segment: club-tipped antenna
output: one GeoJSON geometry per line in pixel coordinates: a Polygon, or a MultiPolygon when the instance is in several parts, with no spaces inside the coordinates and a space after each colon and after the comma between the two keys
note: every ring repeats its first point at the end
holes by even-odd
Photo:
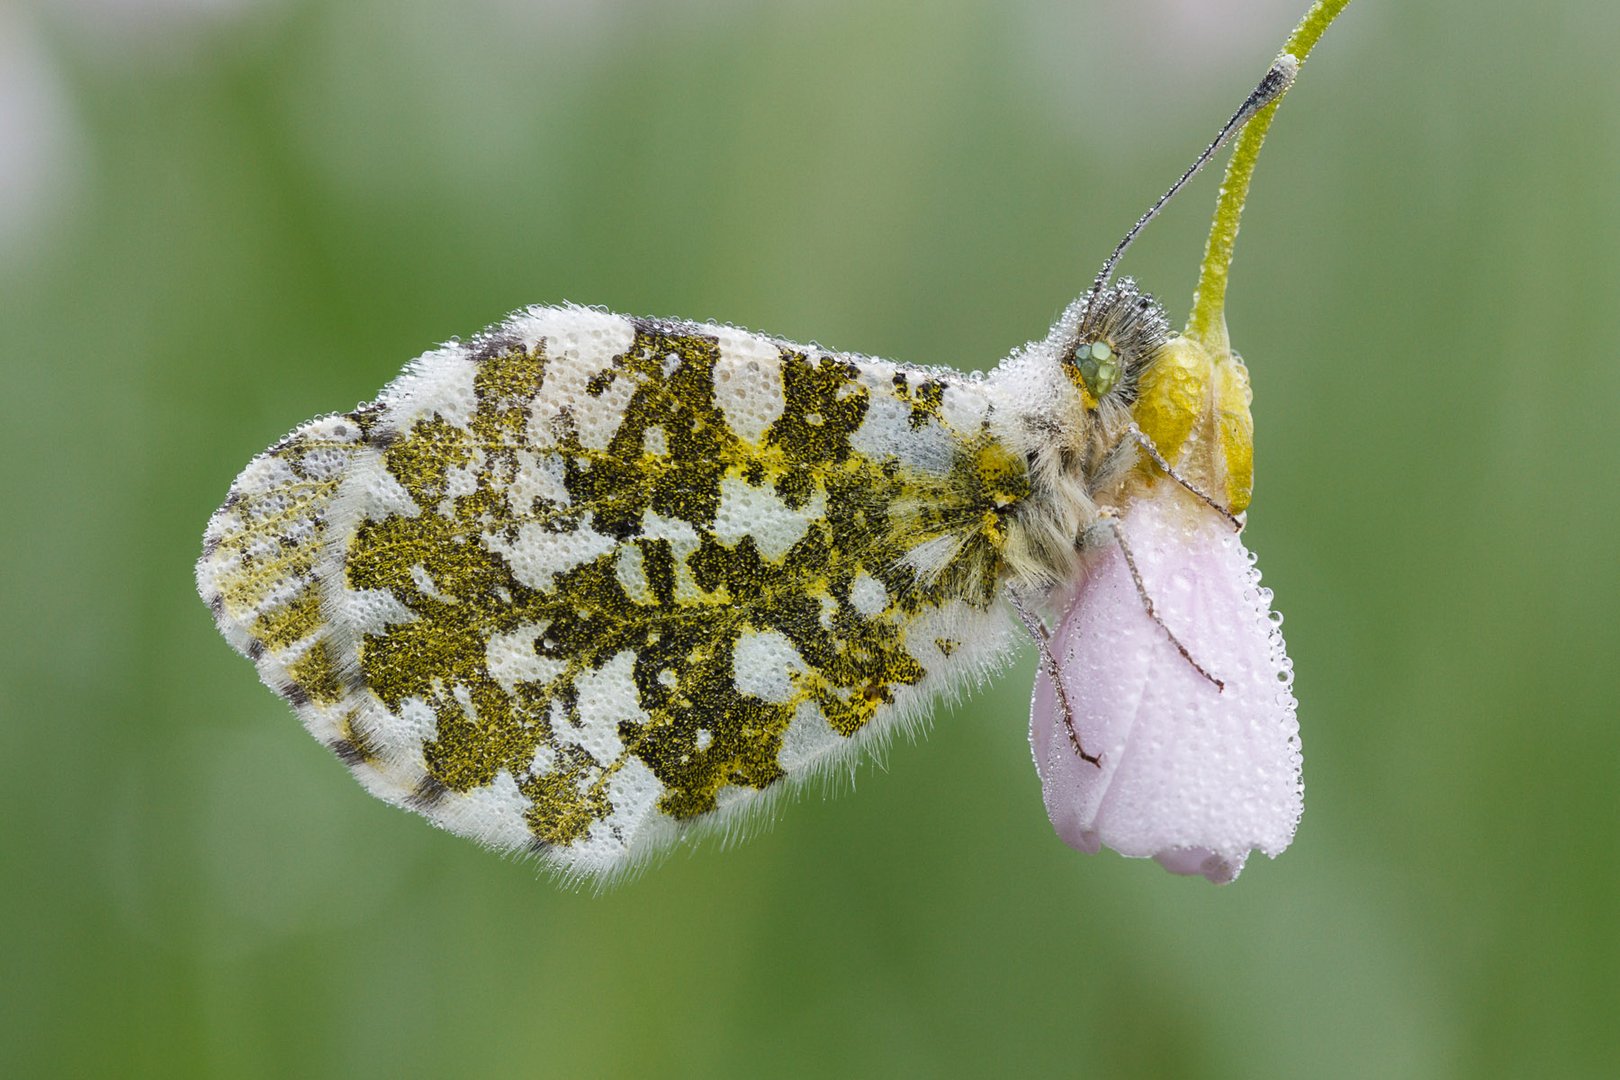
{"type": "Polygon", "coordinates": [[[1258,84],[1209,145],[1182,175],[1137,221],[1115,248],[1095,278],[1087,297],[1086,307],[1090,309],[1106,286],[1123,254],[1145,227],[1180,189],[1188,183],[1254,115],[1281,96],[1292,84],[1299,70],[1299,63],[1293,55],[1283,54],[1276,59],[1258,84]]]}

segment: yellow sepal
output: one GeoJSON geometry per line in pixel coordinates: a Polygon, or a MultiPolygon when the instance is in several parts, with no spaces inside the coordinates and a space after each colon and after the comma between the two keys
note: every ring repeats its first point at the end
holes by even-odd
{"type": "MultiPolygon", "coordinates": [[[[1225,505],[1235,515],[1248,507],[1253,489],[1253,425],[1250,411],[1251,393],[1247,373],[1240,359],[1225,349],[1217,352],[1195,339],[1177,335],[1166,344],[1158,360],[1143,374],[1133,412],[1138,426],[1183,479],[1225,505]]],[[[1145,466],[1156,474],[1157,466],[1145,466]]]]}

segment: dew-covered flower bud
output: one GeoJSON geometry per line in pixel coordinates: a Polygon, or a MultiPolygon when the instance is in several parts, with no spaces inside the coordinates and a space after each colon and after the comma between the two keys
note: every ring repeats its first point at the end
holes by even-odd
{"type": "Polygon", "coordinates": [[[1216,884],[1234,880],[1252,850],[1274,857],[1290,843],[1302,810],[1301,756],[1291,671],[1270,596],[1231,522],[1171,483],[1160,483],[1131,504],[1120,525],[1159,623],[1150,615],[1120,545],[1109,543],[1079,582],[1049,645],[1062,677],[1080,743],[1101,762],[1082,761],[1070,736],[1063,709],[1044,670],[1038,675],[1032,702],[1031,743],[1049,817],[1062,840],[1087,854],[1107,847],[1129,857],[1152,857],[1175,874],[1201,874],[1216,884]]]}

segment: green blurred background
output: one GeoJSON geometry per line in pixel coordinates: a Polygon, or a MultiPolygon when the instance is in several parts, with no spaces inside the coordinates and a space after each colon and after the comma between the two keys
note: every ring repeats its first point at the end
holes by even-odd
{"type": "MultiPolygon", "coordinates": [[[[1229,323],[1255,378],[1259,485],[1248,538],[1287,618],[1306,748],[1308,809],[1293,849],[1222,890],[1133,861],[1071,853],[1047,825],[1025,737],[1031,656],[834,800],[799,798],[768,832],[728,851],[712,841],[603,896],[571,892],[367,797],[217,636],[190,578],[204,522],[243,463],[302,419],[368,399],[412,355],[527,303],[575,300],[626,312],[711,318],[905,361],[987,366],[1047,323],[1258,77],[1306,0],[876,3],[853,0],[404,4],[369,0],[61,0],[0,8],[0,337],[4,370],[0,784],[0,1071],[8,1075],[1067,1076],[1607,1076],[1620,1058],[1620,611],[1616,300],[1620,295],[1620,10],[1611,1],[1356,3],[1323,43],[1274,127],[1238,252],[1229,323]]],[[[1217,180],[1205,176],[1132,252],[1126,268],[1184,315],[1217,180]]]]}

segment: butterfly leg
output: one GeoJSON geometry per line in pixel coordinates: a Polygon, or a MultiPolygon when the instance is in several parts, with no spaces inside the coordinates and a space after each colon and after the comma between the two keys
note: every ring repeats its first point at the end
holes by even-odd
{"type": "Polygon", "coordinates": [[[1224,691],[1224,682],[1212,674],[1192,657],[1190,652],[1158,615],[1140,572],[1119,520],[1111,514],[1106,514],[1101,520],[1112,532],[1115,540],[1124,558],[1134,585],[1148,617],[1163,630],[1167,638],[1187,663],[1200,675],[1216,687],[1217,691],[1224,691]]]}
{"type": "Polygon", "coordinates": [[[1061,668],[1051,650],[1049,631],[1037,614],[1026,606],[1016,592],[1009,588],[1007,595],[1010,603],[1024,627],[1037,647],[1041,662],[1052,686],[1063,715],[1065,728],[1073,748],[1082,760],[1100,767],[1100,755],[1089,754],[1084,748],[1079,735],[1073,711],[1062,676],[1061,668]]]}
{"type": "Polygon", "coordinates": [[[1162,455],[1150,438],[1133,423],[1130,428],[1131,438],[1166,475],[1201,501],[1213,509],[1228,521],[1236,531],[1241,531],[1243,524],[1229,509],[1201,490],[1179,474],[1162,455]]]}

